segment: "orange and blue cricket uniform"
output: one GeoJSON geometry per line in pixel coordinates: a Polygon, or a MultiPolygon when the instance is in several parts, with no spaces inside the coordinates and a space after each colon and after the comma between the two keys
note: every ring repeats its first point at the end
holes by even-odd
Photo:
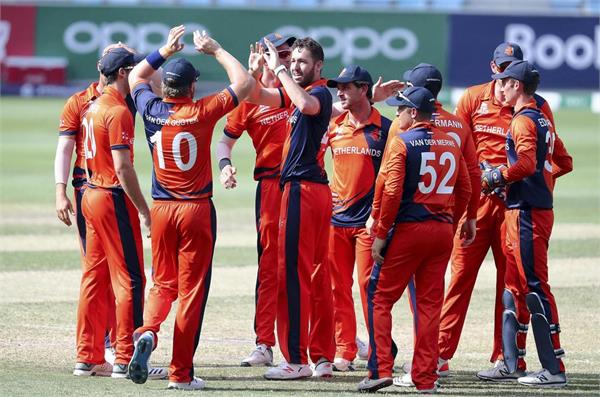
{"type": "Polygon", "coordinates": [[[276,310],[272,310],[277,305],[277,283],[279,216],[282,194],[279,177],[282,159],[282,151],[286,133],[286,125],[289,113],[287,108],[265,106],[243,102],[236,109],[228,114],[224,134],[230,138],[237,139],[247,130],[256,152],[256,158],[254,172],[254,178],[257,182],[255,202],[255,215],[257,235],[258,269],[255,291],[255,309],[254,328],[256,335],[256,344],[275,345],[275,328],[276,310]]]}
{"type": "Polygon", "coordinates": [[[320,79],[304,89],[308,94],[318,99],[320,106],[319,113],[311,116],[303,114],[294,106],[284,89],[279,89],[282,96],[282,107],[287,107],[290,115],[287,121],[286,138],[283,149],[280,181],[283,192],[280,215],[278,244],[279,248],[277,334],[280,348],[287,363],[308,364],[308,350],[312,361],[317,362],[321,357],[333,362],[335,351],[334,328],[330,272],[327,259],[328,251],[329,225],[331,218],[331,193],[323,163],[321,147],[331,117],[332,97],[326,86],[326,80],[320,79]]]}
{"type": "Polygon", "coordinates": [[[377,379],[392,376],[394,358],[392,353],[391,320],[392,307],[400,298],[410,280],[414,278],[416,293],[415,327],[416,331],[411,375],[417,389],[431,389],[437,378],[438,345],[437,340],[441,308],[444,290],[444,275],[452,247],[453,224],[465,208],[471,193],[468,171],[458,143],[449,135],[438,130],[429,122],[417,122],[406,132],[394,136],[390,142],[389,155],[377,178],[372,216],[375,220],[374,231],[377,238],[386,240],[383,263],[375,263],[367,289],[368,321],[370,344],[368,366],[370,379],[377,379]]]}
{"type": "MultiPolygon", "coordinates": [[[[492,353],[490,359],[491,363],[502,358],[502,315],[503,309],[502,300],[506,262],[504,251],[505,242],[504,219],[505,208],[503,200],[496,195],[480,195],[477,217],[476,238],[468,247],[461,247],[458,233],[455,237],[451,261],[451,280],[445,295],[439,334],[440,358],[448,360],[453,357],[457,349],[469,304],[479,269],[491,246],[496,268],[496,288],[494,318],[494,333],[492,353]]],[[[456,114],[472,131],[479,162],[487,161],[494,166],[506,164],[505,143],[512,116],[512,108],[497,101],[494,95],[495,81],[468,88],[457,103],[456,114]]],[[[536,103],[552,121],[552,113],[546,101],[542,97],[535,95],[536,103]]]]}
{"type": "Polygon", "coordinates": [[[506,152],[508,160],[508,168],[502,171],[507,184],[505,221],[506,225],[506,254],[507,262],[505,280],[507,290],[511,292],[514,298],[517,320],[522,326],[516,337],[519,354],[518,367],[525,370],[524,354],[526,345],[526,330],[531,315],[526,301],[527,295],[533,293],[538,295],[549,326],[556,363],[556,371],[565,372],[564,364],[560,358],[564,355],[559,338],[560,327],[556,303],[548,282],[548,246],[553,224],[553,190],[558,168],[561,175],[572,171],[572,159],[562,144],[556,147],[557,137],[552,123],[537,106],[535,99],[531,100],[515,112],[506,141],[506,152]]]}
{"type": "Polygon", "coordinates": [[[153,286],[150,290],[144,314],[144,324],[135,330],[135,335],[150,330],[156,335],[167,316],[174,301],[179,298],[173,340],[173,354],[169,370],[169,380],[176,382],[190,382],[194,376],[193,359],[199,340],[211,279],[213,254],[216,237],[216,212],[211,198],[213,189],[210,146],[214,127],[217,121],[237,105],[239,100],[230,86],[218,93],[195,101],[191,98],[161,98],[156,96],[146,82],[135,85],[132,93],[136,106],[144,121],[145,133],[153,158],[152,189],[153,205],[151,211],[152,228],[153,286]]]}
{"type": "Polygon", "coordinates": [[[112,150],[128,150],[133,163],[134,121],[126,101],[116,89],[110,86],[105,88],[102,95],[90,105],[82,118],[82,125],[88,182],[83,198],[82,209],[86,222],[86,254],[81,286],[78,316],[78,334],[86,336],[78,344],[78,362],[104,363],[104,335],[108,312],[106,291],[112,285],[116,300],[117,338],[115,364],[129,364],[133,351],[132,336],[134,329],[142,324],[145,281],[140,223],[137,210],[121,186],[115,171],[112,155],[112,150]]]}
{"type": "Polygon", "coordinates": [[[379,171],[388,136],[391,121],[381,115],[377,109],[371,107],[371,114],[364,124],[355,125],[351,120],[349,112],[344,112],[330,123],[328,135],[328,145],[331,149],[333,161],[333,175],[330,187],[332,192],[333,208],[329,241],[329,260],[332,276],[332,286],[335,324],[336,356],[353,362],[357,352],[356,339],[356,319],[352,292],[354,265],[356,261],[359,287],[365,322],[367,317],[366,302],[366,287],[374,264],[371,254],[372,238],[364,226],[370,214],[374,195],[375,180],[379,171]]]}

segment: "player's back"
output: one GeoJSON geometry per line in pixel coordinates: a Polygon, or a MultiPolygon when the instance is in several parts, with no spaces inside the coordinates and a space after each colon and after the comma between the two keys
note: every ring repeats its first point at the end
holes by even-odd
{"type": "Polygon", "coordinates": [[[91,187],[120,188],[120,183],[115,171],[112,155],[112,150],[129,149],[131,162],[133,162],[133,143],[134,139],[133,118],[125,100],[115,88],[109,86],[104,89],[103,94],[89,105],[82,118],[82,130],[84,137],[83,149],[85,154],[88,178],[88,183],[91,187]]]}
{"type": "Polygon", "coordinates": [[[409,130],[394,137],[400,142],[393,144],[400,152],[404,151],[405,159],[405,172],[402,201],[396,222],[408,222],[423,221],[431,219],[449,223],[453,223],[454,189],[458,179],[459,172],[464,165],[459,145],[452,137],[441,131],[434,129],[427,123],[418,123],[409,130]]]}

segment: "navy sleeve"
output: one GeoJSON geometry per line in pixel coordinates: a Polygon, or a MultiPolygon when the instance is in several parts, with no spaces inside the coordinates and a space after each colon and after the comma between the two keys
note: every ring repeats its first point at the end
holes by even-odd
{"type": "Polygon", "coordinates": [[[310,91],[310,95],[315,97],[319,100],[320,104],[320,112],[315,116],[329,123],[331,117],[332,109],[332,98],[331,94],[327,88],[319,86],[310,91]]]}
{"type": "Polygon", "coordinates": [[[138,83],[131,92],[132,97],[136,108],[138,112],[142,115],[144,114],[144,110],[147,109],[149,103],[156,100],[160,100],[160,98],[154,94],[149,84],[145,83],[138,83]]]}

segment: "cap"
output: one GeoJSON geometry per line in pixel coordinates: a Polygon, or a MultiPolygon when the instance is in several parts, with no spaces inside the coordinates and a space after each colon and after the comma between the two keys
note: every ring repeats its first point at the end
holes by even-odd
{"type": "Polygon", "coordinates": [[[265,43],[265,39],[266,39],[272,42],[275,47],[278,47],[286,43],[291,47],[296,40],[296,38],[292,36],[284,36],[278,33],[269,33],[269,34],[260,39],[259,44],[266,48],[265,43]]]}
{"type": "Polygon", "coordinates": [[[497,64],[495,65],[500,65],[504,63],[513,61],[518,60],[523,60],[523,53],[521,47],[517,44],[510,42],[504,42],[499,45],[495,48],[493,55],[493,61],[497,64]]]}
{"type": "Polygon", "coordinates": [[[163,71],[163,81],[170,86],[179,87],[188,85],[196,81],[200,74],[188,60],[184,58],[178,58],[171,61],[164,66],[163,71]]]}
{"type": "Polygon", "coordinates": [[[443,81],[441,72],[433,65],[425,63],[421,63],[413,68],[405,72],[403,76],[404,80],[411,83],[413,86],[420,87],[424,87],[436,94],[440,91],[443,81]]]}
{"type": "Polygon", "coordinates": [[[331,79],[327,81],[327,86],[331,88],[336,88],[338,83],[361,82],[368,84],[371,87],[373,84],[372,78],[367,70],[357,65],[351,65],[346,67],[342,70],[337,78],[331,79]]]}
{"type": "Polygon", "coordinates": [[[539,73],[532,64],[526,61],[522,60],[518,60],[510,63],[503,72],[492,75],[492,78],[496,80],[508,77],[510,77],[523,82],[527,84],[534,82],[536,78],[539,78],[539,73]]]}
{"type": "Polygon", "coordinates": [[[435,112],[435,100],[432,93],[427,89],[423,87],[410,87],[399,93],[395,97],[386,101],[386,104],[393,106],[406,106],[417,109],[424,112],[431,113],[435,112]]]}
{"type": "Polygon", "coordinates": [[[147,55],[145,54],[138,53],[134,53],[133,55],[134,63],[136,64],[140,62],[145,59],[147,55]]]}
{"type": "Polygon", "coordinates": [[[132,66],[136,63],[134,59],[134,54],[133,54],[124,48],[115,48],[107,53],[99,60],[98,65],[98,69],[102,74],[106,76],[111,74],[123,67],[132,66]]]}

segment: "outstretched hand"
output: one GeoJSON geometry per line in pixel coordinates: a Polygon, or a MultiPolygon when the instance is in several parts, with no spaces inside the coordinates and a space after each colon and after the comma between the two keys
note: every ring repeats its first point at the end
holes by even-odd
{"type": "Polygon", "coordinates": [[[195,49],[201,53],[208,55],[214,55],[218,50],[222,48],[220,44],[206,33],[206,31],[202,31],[201,33],[197,30],[193,33],[193,37],[195,49]]]}
{"type": "Polygon", "coordinates": [[[179,41],[185,32],[185,25],[180,25],[172,28],[169,32],[169,34],[166,42],[161,49],[161,55],[168,57],[180,51],[184,48],[184,44],[179,41]]]}
{"type": "Polygon", "coordinates": [[[406,85],[405,83],[398,80],[391,80],[383,82],[381,75],[377,81],[372,88],[372,98],[373,102],[378,102],[382,101],[391,96],[405,87],[406,85]]]}
{"type": "Polygon", "coordinates": [[[266,62],[269,69],[274,71],[280,64],[279,56],[276,48],[272,42],[266,39],[264,41],[267,48],[267,52],[263,54],[263,57],[266,62]]]}
{"type": "Polygon", "coordinates": [[[264,53],[264,49],[258,42],[250,45],[250,52],[248,60],[248,69],[249,73],[253,75],[261,70],[265,62],[265,58],[263,57],[264,53]]]}

